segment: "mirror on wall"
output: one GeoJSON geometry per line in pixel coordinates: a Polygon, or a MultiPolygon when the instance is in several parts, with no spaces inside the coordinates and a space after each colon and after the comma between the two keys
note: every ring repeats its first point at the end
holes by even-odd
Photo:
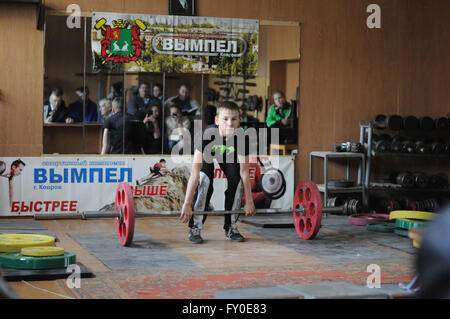
{"type": "Polygon", "coordinates": [[[104,130],[107,125],[116,125],[122,129],[123,134],[111,138],[121,139],[121,154],[169,154],[175,145],[181,146],[173,133],[176,123],[184,122],[192,135],[195,120],[201,120],[203,127],[213,124],[217,105],[223,101],[232,101],[240,106],[243,118],[242,126],[260,128],[268,127],[267,118],[275,102],[274,93],[278,91],[284,92],[284,100],[292,106],[292,115],[289,121],[280,126],[280,143],[297,144],[300,56],[300,24],[293,22],[260,21],[258,45],[257,54],[257,75],[182,73],[163,72],[159,73],[112,70],[94,70],[91,43],[91,37],[97,37],[97,32],[91,32],[92,17],[82,17],[80,28],[69,29],[66,24],[67,17],[64,12],[46,12],[45,23],[44,86],[43,144],[44,154],[92,154],[111,153],[111,149],[105,149],[105,137],[104,130]],[[112,109],[125,110],[128,114],[117,120],[104,122],[116,112],[112,109]],[[180,106],[179,111],[174,105],[180,106]],[[142,108],[143,102],[147,108],[142,108]]]}

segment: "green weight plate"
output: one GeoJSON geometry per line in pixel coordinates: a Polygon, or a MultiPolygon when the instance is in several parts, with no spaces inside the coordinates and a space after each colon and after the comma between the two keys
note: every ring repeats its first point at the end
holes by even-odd
{"type": "Polygon", "coordinates": [[[395,228],[395,223],[389,222],[383,222],[379,223],[371,224],[366,225],[366,229],[369,231],[387,233],[393,233],[395,228]]]}
{"type": "Polygon", "coordinates": [[[394,233],[403,237],[408,237],[408,230],[403,229],[399,228],[395,228],[394,232],[396,232],[394,233]]]}
{"type": "Polygon", "coordinates": [[[398,228],[406,229],[407,230],[411,228],[417,228],[424,227],[426,223],[426,222],[416,220],[406,219],[396,219],[395,226],[398,228]]]}
{"type": "Polygon", "coordinates": [[[76,254],[69,252],[65,252],[64,255],[57,256],[39,257],[34,257],[22,255],[20,251],[15,252],[11,252],[0,254],[0,266],[5,268],[24,269],[47,269],[64,268],[68,267],[68,265],[76,263],[76,254]]]}

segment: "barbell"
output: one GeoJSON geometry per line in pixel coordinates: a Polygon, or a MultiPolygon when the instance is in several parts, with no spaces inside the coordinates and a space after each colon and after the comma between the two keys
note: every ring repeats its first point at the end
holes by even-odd
{"type": "MultiPolygon", "coordinates": [[[[180,211],[136,212],[131,187],[129,183],[119,183],[116,191],[115,202],[115,210],[102,212],[92,211],[86,211],[78,213],[43,213],[34,215],[34,219],[82,219],[105,218],[115,218],[116,231],[119,242],[124,246],[130,246],[133,239],[136,217],[151,217],[174,216],[180,216],[180,211]]],[[[345,207],[322,207],[322,201],[319,189],[315,183],[311,181],[302,181],[297,187],[295,191],[292,209],[256,209],[256,215],[293,214],[293,218],[295,229],[300,238],[304,240],[313,239],[317,234],[321,226],[322,212],[334,214],[345,213],[345,207]]],[[[221,210],[203,211],[193,211],[193,215],[210,215],[217,216],[229,214],[245,214],[245,211],[243,209],[230,211],[221,210]]]]}

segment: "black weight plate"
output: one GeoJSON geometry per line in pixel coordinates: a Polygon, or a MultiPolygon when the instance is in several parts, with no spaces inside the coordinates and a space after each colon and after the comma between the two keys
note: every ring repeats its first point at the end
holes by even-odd
{"type": "Polygon", "coordinates": [[[350,187],[355,186],[355,182],[353,181],[348,180],[344,180],[340,179],[342,180],[328,180],[328,187],[350,187]]]}

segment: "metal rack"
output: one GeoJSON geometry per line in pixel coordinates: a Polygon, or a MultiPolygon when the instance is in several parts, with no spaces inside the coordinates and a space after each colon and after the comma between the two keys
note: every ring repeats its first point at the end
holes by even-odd
{"type": "Polygon", "coordinates": [[[309,165],[309,180],[313,180],[312,167],[312,163],[313,157],[324,158],[324,184],[318,184],[319,191],[324,194],[324,207],[327,207],[328,203],[328,195],[332,193],[360,193],[362,197],[363,206],[367,207],[366,188],[363,178],[365,175],[366,161],[366,157],[364,153],[336,152],[314,151],[310,152],[309,165]],[[350,159],[359,159],[360,161],[358,168],[358,182],[356,186],[350,187],[328,187],[328,165],[329,159],[346,159],[345,174],[347,181],[350,177],[350,159]]]}
{"type": "Polygon", "coordinates": [[[394,191],[403,192],[428,192],[432,193],[441,192],[450,192],[450,187],[442,189],[418,188],[403,188],[395,184],[381,183],[371,183],[371,170],[372,158],[379,157],[399,157],[422,158],[432,157],[435,158],[446,158],[450,159],[450,155],[440,154],[428,154],[406,153],[392,153],[394,152],[383,153],[377,152],[372,149],[373,124],[370,122],[360,121],[360,142],[366,150],[366,161],[364,181],[365,188],[369,191],[374,190],[394,191]],[[366,135],[367,133],[367,142],[364,140],[366,135]]]}

